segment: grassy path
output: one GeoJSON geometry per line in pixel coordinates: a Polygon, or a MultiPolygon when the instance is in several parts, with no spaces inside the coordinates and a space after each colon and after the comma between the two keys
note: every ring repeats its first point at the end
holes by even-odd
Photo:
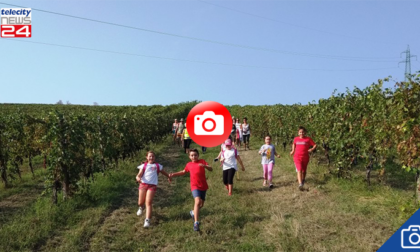
{"type": "MultiPolygon", "coordinates": [[[[324,175],[326,168],[310,162],[305,192],[297,189],[296,175],[292,160],[287,153],[280,152],[281,158],[277,159],[273,174],[274,189],[270,189],[262,186],[262,169],[260,163],[261,158],[257,153],[260,143],[253,142],[250,151],[238,150],[247,170],[240,173],[240,180],[235,180],[233,195],[229,197],[222,183],[222,171],[218,163],[213,164],[212,159],[218,155],[218,148],[209,148],[207,153],[200,156],[213,165],[214,171],[206,173],[208,180],[209,188],[205,205],[201,213],[201,232],[193,232],[193,224],[189,214],[193,204],[189,183],[189,175],[175,178],[170,185],[164,176],[160,175],[158,191],[154,201],[154,210],[150,229],[143,228],[144,215],[140,217],[136,216],[137,204],[137,186],[134,179],[139,161],[130,161],[123,164],[119,170],[104,177],[97,174],[97,179],[90,190],[89,196],[78,196],[67,202],[61,202],[59,206],[51,206],[48,198],[40,198],[37,202],[21,213],[12,216],[0,229],[0,239],[7,242],[0,244],[0,251],[300,251],[376,251],[412,213],[401,212],[400,207],[412,202],[412,192],[405,189],[379,185],[375,185],[367,189],[362,179],[340,180],[324,175]]],[[[153,148],[157,153],[157,161],[163,164],[166,171],[170,172],[182,170],[190,159],[180,149],[167,142],[153,148]]]]}
{"type": "MultiPolygon", "coordinates": [[[[254,145],[251,151],[239,151],[247,170],[240,173],[240,180],[235,181],[233,196],[229,197],[221,181],[222,173],[218,163],[214,165],[215,170],[207,173],[209,188],[205,205],[202,211],[201,224],[201,232],[197,233],[192,230],[192,222],[189,215],[193,202],[189,187],[189,176],[175,178],[173,183],[169,184],[164,180],[160,181],[159,190],[154,203],[155,210],[152,222],[153,227],[147,230],[142,227],[144,215],[140,218],[135,215],[137,192],[133,190],[130,203],[114,212],[104,223],[92,238],[90,247],[92,251],[277,251],[376,251],[404,221],[398,218],[400,212],[395,203],[411,197],[409,193],[381,186],[367,191],[362,181],[352,181],[325,179],[323,174],[325,169],[311,164],[307,181],[307,190],[303,192],[298,191],[292,159],[285,153],[281,153],[282,157],[278,159],[274,172],[275,187],[271,190],[262,186],[262,170],[260,166],[260,157],[256,150],[258,146],[254,145]]],[[[167,162],[166,169],[170,171],[182,170],[189,159],[177,148],[170,148],[158,158],[167,162]]],[[[200,156],[210,162],[217,154],[217,148],[210,148],[208,153],[200,156]]]]}

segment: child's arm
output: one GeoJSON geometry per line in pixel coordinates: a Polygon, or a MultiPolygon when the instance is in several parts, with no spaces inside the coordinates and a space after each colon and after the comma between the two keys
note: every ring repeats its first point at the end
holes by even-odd
{"type": "Polygon", "coordinates": [[[292,146],[292,152],[291,150],[290,154],[292,157],[295,151],[295,143],[293,143],[292,146]]]}
{"type": "Polygon", "coordinates": [[[187,171],[183,170],[178,172],[172,173],[169,174],[170,178],[177,177],[178,176],[182,176],[186,174],[186,172],[187,171]]]}
{"type": "Polygon", "coordinates": [[[274,147],[274,155],[278,158],[280,158],[280,156],[276,151],[274,147]]]}
{"type": "Polygon", "coordinates": [[[238,155],[236,159],[237,159],[242,168],[242,171],[245,171],[245,169],[242,161],[239,155],[238,155]]]}
{"type": "Polygon", "coordinates": [[[159,172],[161,173],[168,178],[168,181],[171,182],[171,178],[169,174],[166,172],[162,170],[159,172]]]}
{"type": "Polygon", "coordinates": [[[201,162],[199,165],[199,166],[203,167],[208,170],[211,171],[213,171],[213,168],[211,166],[202,164],[201,162]]]}
{"type": "Polygon", "coordinates": [[[144,173],[144,169],[140,169],[138,175],[137,173],[136,180],[137,182],[141,182],[141,179],[144,173]]]}
{"type": "Polygon", "coordinates": [[[218,153],[220,154],[216,157],[218,158],[215,158],[216,161],[219,160],[222,154],[222,151],[218,153]]]}
{"type": "Polygon", "coordinates": [[[263,149],[263,146],[260,148],[259,155],[262,155],[265,151],[265,149],[263,149]]]}
{"type": "Polygon", "coordinates": [[[310,153],[317,147],[316,143],[312,148],[308,150],[308,153],[310,153]]]}

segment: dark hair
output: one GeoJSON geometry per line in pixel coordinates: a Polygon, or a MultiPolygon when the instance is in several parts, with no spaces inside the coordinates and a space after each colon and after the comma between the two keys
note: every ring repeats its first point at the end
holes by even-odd
{"type": "Polygon", "coordinates": [[[242,118],[245,120],[247,120],[247,117],[242,118]]]}
{"type": "Polygon", "coordinates": [[[301,126],[299,126],[299,130],[303,130],[306,134],[307,131],[305,127],[301,126]]]}
{"type": "Polygon", "coordinates": [[[197,153],[197,156],[199,156],[199,154],[198,150],[194,148],[195,149],[190,149],[189,151],[189,155],[192,151],[193,152],[197,153]]]}

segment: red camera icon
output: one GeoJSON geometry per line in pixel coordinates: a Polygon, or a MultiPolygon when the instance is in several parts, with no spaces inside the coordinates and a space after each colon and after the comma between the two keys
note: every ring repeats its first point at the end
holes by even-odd
{"type": "Polygon", "coordinates": [[[202,146],[209,147],[214,147],[219,145],[223,143],[228,137],[230,133],[232,126],[232,121],[231,116],[228,110],[221,104],[216,102],[210,101],[206,101],[198,104],[191,110],[187,118],[187,128],[190,136],[194,142],[202,146]]]}

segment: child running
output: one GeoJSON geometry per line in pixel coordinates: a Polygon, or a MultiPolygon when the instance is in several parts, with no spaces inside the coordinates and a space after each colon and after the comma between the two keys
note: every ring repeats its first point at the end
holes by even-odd
{"type": "Polygon", "coordinates": [[[225,149],[222,153],[221,157],[221,161],[223,165],[223,182],[226,187],[228,191],[228,195],[230,196],[232,195],[233,183],[233,179],[236,171],[238,170],[237,165],[237,160],[242,167],[242,171],[245,171],[245,169],[241,159],[236,149],[232,147],[232,143],[231,139],[227,139],[225,142],[225,149]]]}
{"type": "Polygon", "coordinates": [[[170,178],[184,175],[189,172],[190,174],[190,181],[191,189],[194,200],[194,210],[190,210],[190,214],[193,219],[194,223],[193,227],[194,231],[199,231],[199,210],[203,207],[206,196],[206,192],[208,188],[205,175],[205,169],[212,171],[212,167],[204,160],[199,158],[199,153],[197,149],[190,149],[189,152],[189,157],[191,161],[186,166],[184,170],[174,173],[169,174],[170,178]]]}
{"type": "Polygon", "coordinates": [[[177,119],[174,119],[174,122],[172,126],[173,143],[174,144],[175,144],[177,133],[176,135],[176,130],[178,126],[178,122],[177,119]]]}
{"type": "Polygon", "coordinates": [[[146,217],[144,223],[144,227],[146,228],[150,226],[150,220],[152,213],[152,204],[154,196],[156,192],[158,181],[158,176],[159,172],[168,177],[168,181],[171,182],[170,176],[163,170],[163,166],[155,162],[155,153],[153,151],[149,151],[147,154],[145,163],[137,167],[139,169],[139,173],[137,174],[136,179],[140,184],[139,189],[139,197],[138,202],[139,208],[136,215],[140,216],[144,210],[146,204],[146,217]]]}
{"type": "MultiPolygon", "coordinates": [[[[215,162],[219,160],[221,157],[224,150],[225,152],[226,148],[225,142],[223,143],[222,143],[220,147],[221,149],[218,155],[214,160],[215,162]]],[[[232,144],[232,148],[235,148],[235,145],[232,139],[231,135],[229,135],[228,139],[230,140],[232,144]]]]}
{"type": "Polygon", "coordinates": [[[242,126],[240,122],[239,118],[236,118],[236,124],[235,122],[236,128],[236,132],[237,130],[236,137],[236,146],[240,147],[241,146],[242,132],[242,126]]]}
{"type": "Polygon", "coordinates": [[[307,130],[304,127],[300,126],[298,132],[299,136],[294,138],[292,149],[290,153],[293,157],[297,172],[297,177],[299,185],[299,189],[302,190],[304,185],[306,176],[307,166],[309,162],[309,154],[315,149],[317,145],[315,143],[310,137],[306,137],[307,130]]]}
{"type": "Polygon", "coordinates": [[[184,152],[187,154],[189,154],[190,145],[192,140],[191,139],[187,130],[187,126],[185,122],[185,126],[182,132],[181,139],[183,143],[184,148],[184,152]]]}
{"type": "Polygon", "coordinates": [[[242,129],[242,133],[244,145],[245,151],[248,146],[248,151],[249,149],[249,140],[251,133],[251,128],[249,124],[247,122],[247,117],[244,117],[243,120],[242,129]]]}
{"type": "Polygon", "coordinates": [[[267,186],[267,181],[268,179],[269,187],[272,188],[273,187],[272,180],[272,172],[275,162],[275,156],[279,158],[280,158],[280,155],[276,153],[275,146],[271,144],[271,138],[268,134],[265,138],[265,144],[261,146],[260,151],[259,149],[259,154],[262,155],[262,161],[261,163],[263,167],[263,173],[264,177],[263,186],[267,186]]]}

